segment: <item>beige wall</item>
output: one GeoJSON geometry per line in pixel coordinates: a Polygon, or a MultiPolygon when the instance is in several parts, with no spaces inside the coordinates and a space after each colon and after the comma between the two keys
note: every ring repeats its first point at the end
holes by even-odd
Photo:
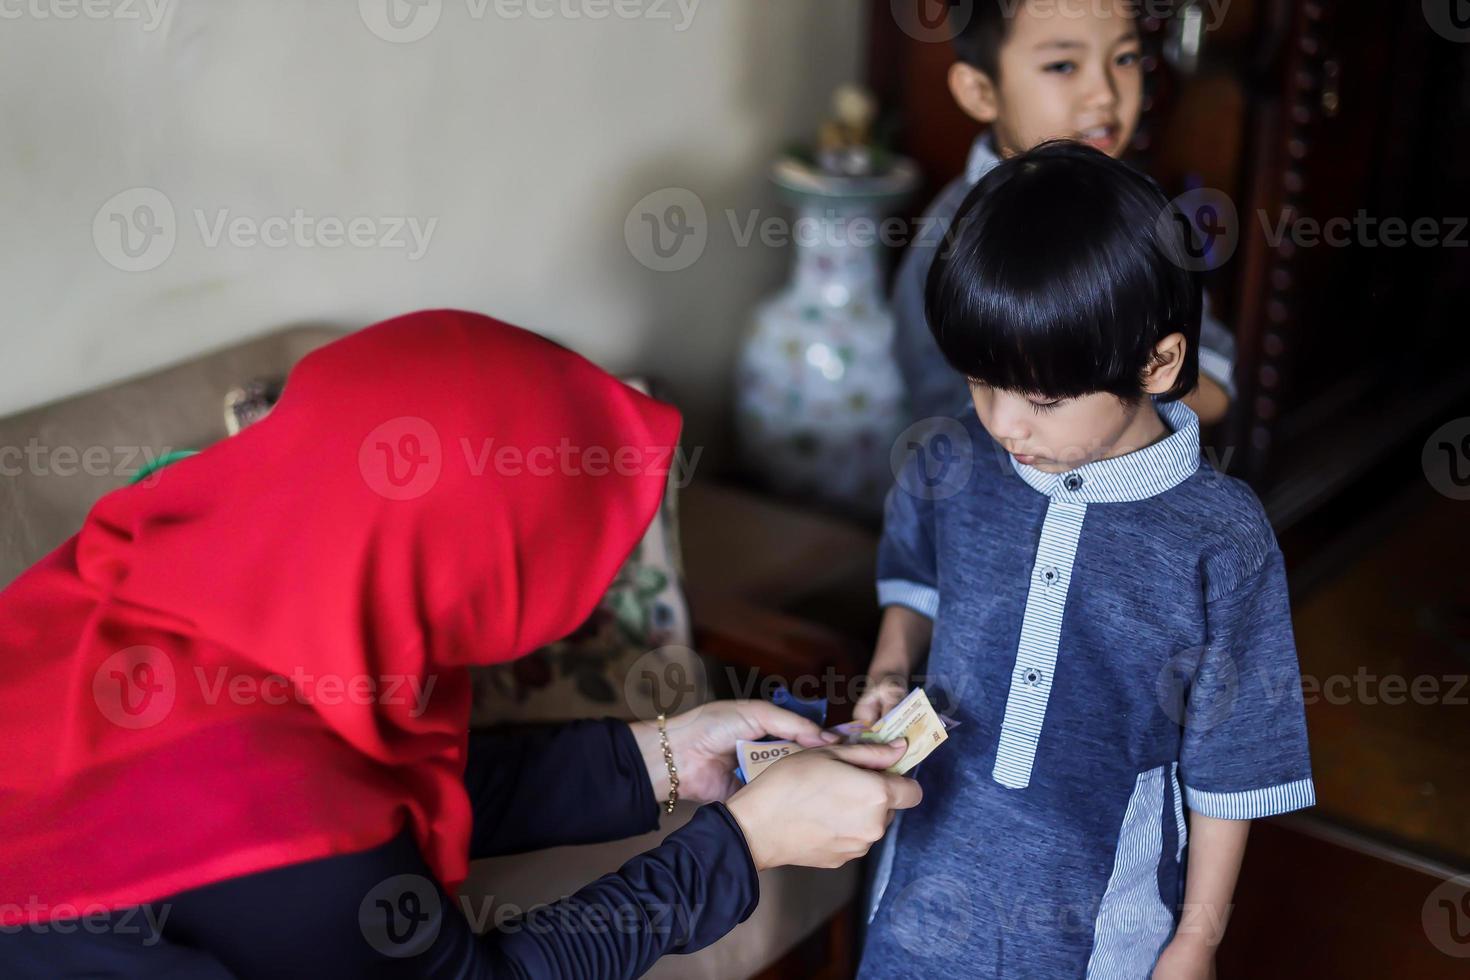
{"type": "Polygon", "coordinates": [[[690,415],[689,438],[718,447],[729,397],[731,357],[750,305],[784,276],[788,255],[759,246],[739,247],[725,211],[779,213],[762,171],[775,151],[815,127],[833,87],[858,73],[865,5],[851,0],[528,0],[395,0],[401,13],[419,12],[399,33],[384,18],[381,0],[0,0],[0,251],[0,415],[296,322],[357,326],[409,309],[441,304],[478,309],[553,336],[615,370],[645,370],[664,377],[690,415]],[[708,210],[708,245],[698,261],[682,271],[653,271],[636,259],[624,236],[630,209],[646,195],[667,187],[690,188],[708,210]],[[405,247],[329,245],[355,217],[359,242],[388,236],[405,247]],[[423,247],[395,219],[414,219],[423,247]],[[250,236],[257,232],[285,244],[270,248],[250,236]],[[121,251],[125,224],[137,256],[121,251]]]}

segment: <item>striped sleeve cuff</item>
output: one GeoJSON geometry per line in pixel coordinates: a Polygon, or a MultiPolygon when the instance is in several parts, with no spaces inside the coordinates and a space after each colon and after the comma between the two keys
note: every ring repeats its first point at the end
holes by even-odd
{"type": "Polygon", "coordinates": [[[905,580],[894,579],[878,580],[877,586],[879,606],[902,605],[932,619],[937,616],[939,597],[938,591],[932,587],[905,580]]]}
{"type": "Polygon", "coordinates": [[[1312,806],[1316,802],[1313,782],[1309,777],[1276,786],[1245,791],[1216,793],[1197,790],[1184,785],[1185,801],[1190,809],[1205,816],[1221,819],[1248,820],[1263,818],[1312,806]]]}

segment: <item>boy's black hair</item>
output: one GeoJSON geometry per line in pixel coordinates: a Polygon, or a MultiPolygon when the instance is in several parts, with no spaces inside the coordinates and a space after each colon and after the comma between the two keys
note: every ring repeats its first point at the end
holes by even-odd
{"type": "Polygon", "coordinates": [[[983,72],[994,82],[1000,78],[999,61],[1000,52],[1010,35],[1013,18],[1025,0],[946,0],[951,6],[949,17],[956,59],[983,72]]]}
{"type": "Polygon", "coordinates": [[[951,0],[950,20],[956,59],[985,73],[993,82],[999,78],[999,53],[1009,35],[1012,26],[1008,11],[1013,13],[1024,0],[951,0]]]}
{"type": "Polygon", "coordinates": [[[1177,400],[1197,386],[1202,295],[1197,275],[1189,270],[1183,230],[1167,197],[1151,178],[1093,148],[1073,142],[1052,141],[1002,163],[983,178],[966,197],[930,269],[926,290],[926,315],[939,347],[949,363],[963,374],[992,387],[1056,399],[1105,391],[1132,403],[1144,395],[1142,376],[1160,339],[1177,331],[1187,339],[1187,352],[1175,383],[1160,400],[1177,400]]]}

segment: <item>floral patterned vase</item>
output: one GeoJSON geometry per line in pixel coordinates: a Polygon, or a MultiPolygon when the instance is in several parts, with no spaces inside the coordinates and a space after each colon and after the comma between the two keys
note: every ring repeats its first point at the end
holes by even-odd
{"type": "Polygon", "coordinates": [[[772,176],[797,213],[789,238],[797,245],[793,281],[758,307],[739,358],[736,383],[737,429],[742,455],[749,469],[778,493],[820,502],[861,516],[876,515],[892,479],[888,454],[900,427],[904,388],[891,352],[894,319],[885,301],[882,263],[883,217],[917,185],[916,171],[907,160],[884,176],[856,178],[827,176],[791,160],[782,160],[772,176]]]}

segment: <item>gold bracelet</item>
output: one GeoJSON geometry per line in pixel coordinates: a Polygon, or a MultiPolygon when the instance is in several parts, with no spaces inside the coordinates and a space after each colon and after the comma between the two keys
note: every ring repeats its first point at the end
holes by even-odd
{"type": "Polygon", "coordinates": [[[669,798],[664,805],[665,812],[669,815],[673,813],[678,797],[679,778],[672,751],[668,738],[665,714],[660,713],[657,718],[660,743],[669,776],[670,784],[669,798]]]}

